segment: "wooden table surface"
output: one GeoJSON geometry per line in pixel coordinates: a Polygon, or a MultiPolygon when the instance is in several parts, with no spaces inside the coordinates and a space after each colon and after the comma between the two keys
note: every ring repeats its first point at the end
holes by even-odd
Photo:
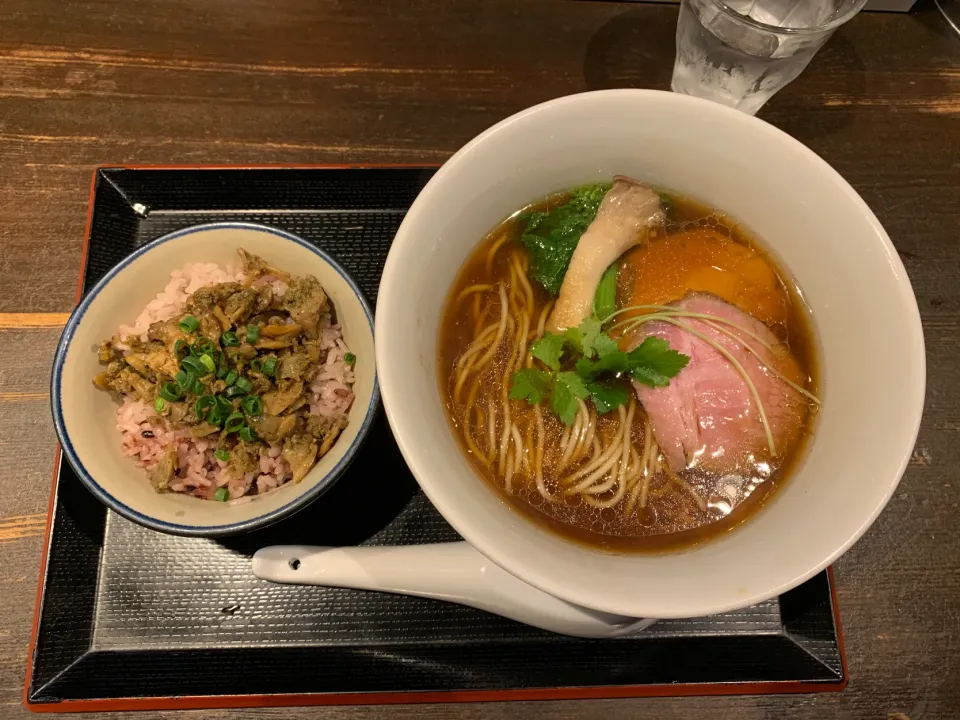
{"type": "MultiPolygon", "coordinates": [[[[438,162],[486,127],[526,106],[569,93],[609,87],[669,87],[677,8],[550,0],[380,0],[115,0],[111,1],[3,0],[0,11],[0,468],[0,718],[25,718],[21,698],[55,442],[48,409],[48,372],[59,330],[74,302],[90,175],[102,164],[438,162]]],[[[686,718],[877,718],[892,720],[960,717],[960,534],[958,528],[960,430],[960,38],[952,36],[931,2],[912,15],[862,14],[837,33],[801,77],[759,113],[815,150],[849,180],[879,216],[905,261],[924,317],[929,369],[926,413],[912,462],[895,497],[873,528],[836,566],[851,681],[843,694],[310,709],[297,716],[319,718],[686,718]]],[[[262,710],[182,713],[190,718],[291,717],[289,710],[262,710]]],[[[141,713],[136,718],[170,717],[175,713],[141,713]]]]}

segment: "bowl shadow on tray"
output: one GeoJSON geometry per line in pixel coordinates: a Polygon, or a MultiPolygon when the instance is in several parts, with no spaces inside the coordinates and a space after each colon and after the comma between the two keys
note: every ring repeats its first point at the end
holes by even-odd
{"type": "MultiPolygon", "coordinates": [[[[815,147],[817,139],[842,131],[858,118],[866,95],[866,81],[863,63],[854,45],[846,36],[848,29],[840,28],[827,42],[797,79],[773,97],[759,112],[759,116],[805,143],[815,147]]],[[[641,88],[670,90],[675,51],[676,13],[650,13],[648,8],[629,10],[613,18],[599,28],[589,41],[583,63],[583,74],[587,89],[641,88]]]]}
{"type": "Polygon", "coordinates": [[[298,513],[268,527],[248,533],[219,539],[219,543],[231,550],[250,556],[262,547],[279,544],[296,544],[330,546],[356,545],[370,538],[391,523],[417,492],[417,483],[408,469],[394,440],[384,413],[381,408],[367,437],[350,466],[328,491],[298,513]]]}

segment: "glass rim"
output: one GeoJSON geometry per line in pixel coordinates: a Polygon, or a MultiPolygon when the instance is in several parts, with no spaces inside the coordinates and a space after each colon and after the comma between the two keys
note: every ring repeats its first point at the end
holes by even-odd
{"type": "Polygon", "coordinates": [[[768,24],[743,15],[732,8],[723,0],[708,0],[712,4],[731,18],[759,30],[776,33],[791,35],[815,35],[835,29],[849,20],[862,9],[868,0],[855,0],[848,11],[839,17],[827,23],[812,27],[804,27],[794,28],[768,24]]]}

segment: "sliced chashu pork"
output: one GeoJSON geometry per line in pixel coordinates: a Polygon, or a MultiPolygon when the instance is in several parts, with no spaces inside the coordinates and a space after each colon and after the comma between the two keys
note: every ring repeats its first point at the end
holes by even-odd
{"type": "MultiPolygon", "coordinates": [[[[671,348],[690,357],[688,365],[664,388],[653,388],[634,382],[637,395],[650,419],[655,438],[671,468],[676,471],[693,466],[720,472],[733,472],[745,463],[754,464],[770,457],[765,433],[750,389],[734,365],[716,349],[686,330],[664,322],[652,321],[640,327],[642,331],[631,336],[631,347],[638,345],[649,335],[657,336],[667,341],[671,348]]],[[[771,428],[778,454],[782,454],[797,437],[808,412],[808,402],[799,392],[768,371],[755,356],[734,339],[699,319],[679,318],[685,323],[724,348],[740,362],[757,389],[771,428]]],[[[711,295],[693,294],[674,304],[677,309],[721,317],[761,338],[773,348],[773,352],[765,349],[757,340],[729,325],[722,324],[752,347],[779,372],[802,387],[804,383],[799,366],[787,349],[764,324],[732,305],[711,295]]]]}
{"type": "Polygon", "coordinates": [[[659,195],[647,185],[623,176],[616,176],[611,188],[604,197],[595,218],[579,240],[564,278],[558,298],[547,324],[547,329],[556,333],[578,325],[592,314],[593,302],[600,279],[608,267],[630,248],[645,241],[650,228],[662,225],[664,216],[659,195]]]}

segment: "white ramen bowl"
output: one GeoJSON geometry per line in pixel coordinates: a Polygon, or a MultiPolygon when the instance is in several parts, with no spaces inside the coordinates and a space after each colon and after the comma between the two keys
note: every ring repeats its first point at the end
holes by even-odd
{"type": "Polygon", "coordinates": [[[142,525],[168,533],[196,536],[218,536],[257,529],[298,511],[324,493],[344,471],[360,447],[375,417],[379,396],[375,370],[372,313],[353,279],[328,255],[294,235],[278,229],[246,223],[217,223],[190,227],[162,237],[142,247],[114,267],[85,296],[66,324],[55,358],[51,384],[52,413],[64,455],[88,489],[111,509],[142,525]],[[116,401],[93,385],[92,378],[103,369],[97,359],[96,346],[115,334],[120,324],[132,324],[143,308],[165,287],[173,270],[193,262],[238,263],[238,247],[263,257],[276,267],[298,274],[314,274],[327,294],[343,330],[343,340],[356,356],[354,392],[356,396],[348,414],[349,423],[330,451],[320,459],[300,483],[289,482],[248,502],[233,504],[205,500],[179,493],[156,493],[145,471],[121,453],[121,436],[116,427],[116,401]]]}
{"type": "Polygon", "coordinates": [[[921,417],[925,382],[924,342],[916,301],[903,265],[877,218],[844,179],[805,146],[763,121],[705,100],[657,91],[615,90],[582,94],[551,101],[514,115],[481,134],[453,156],[423,189],[397,233],[384,269],[376,316],[377,362],[386,411],[402,453],[427,496],[456,530],[490,560],[531,585],[571,603],[619,615],[658,618],[701,616],[747,606],[783,593],[827,567],[864,533],[891,497],[910,457],[921,417]],[[515,210],[551,192],[606,179],[620,173],[685,194],[727,212],[755,233],[793,276],[811,310],[820,353],[823,402],[812,439],[794,474],[758,512],[734,530],[694,548],[659,555],[613,554],[572,543],[538,526],[509,507],[475,472],[454,437],[443,408],[437,370],[438,328],[445,299],[462,264],[484,235],[515,210]]]}

